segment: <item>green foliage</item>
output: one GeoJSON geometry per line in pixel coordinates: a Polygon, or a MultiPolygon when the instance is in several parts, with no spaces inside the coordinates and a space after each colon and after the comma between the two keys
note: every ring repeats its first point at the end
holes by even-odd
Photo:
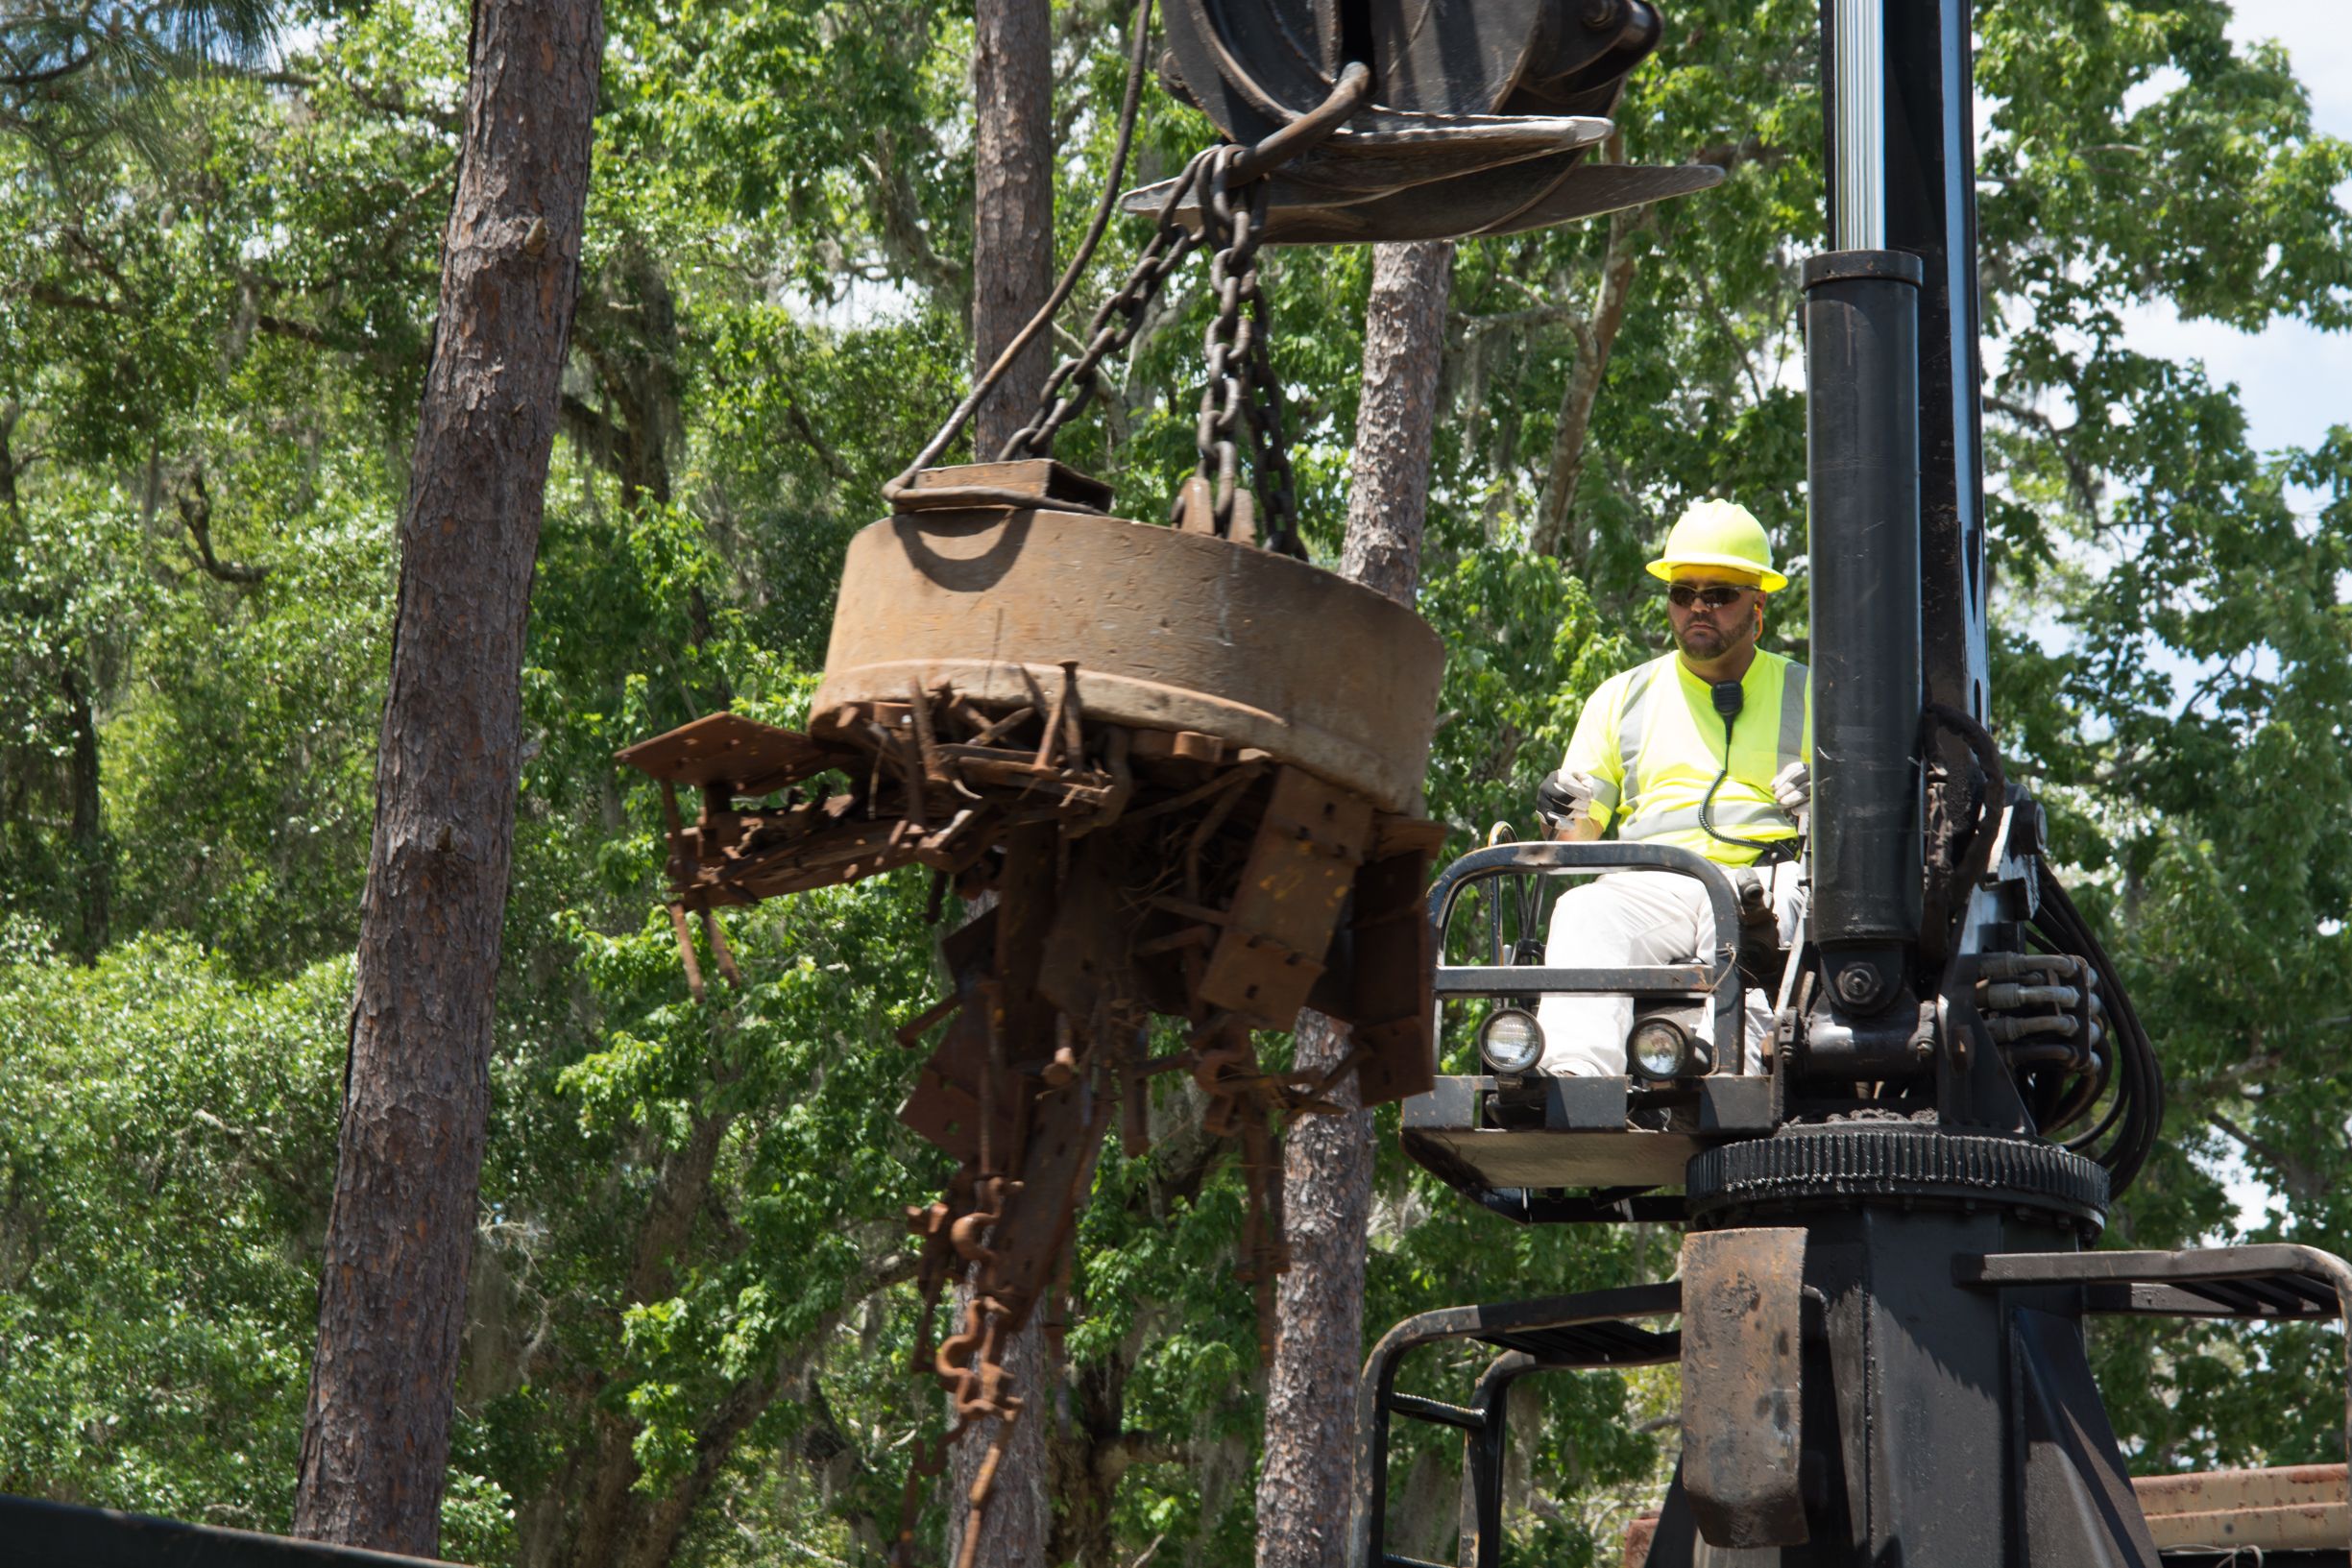
{"type": "MultiPolygon", "coordinates": [[[[525,744],[483,1203],[446,1550],[484,1563],[595,1556],[598,1503],[644,1562],[881,1561],[913,1443],[939,1429],[937,1400],[905,1373],[917,1324],[901,1218],[945,1172],[893,1115],[917,1060],[888,1037],[937,992],[917,877],[725,915],[745,983],[691,1001],[657,896],[660,805],[610,753],[715,706],[798,723],[819,671],[841,552],[968,379],[969,15],[928,0],[615,5],[579,305],[525,656],[525,744]]],[[[0,1486],[268,1528],[284,1523],[303,1386],[394,578],[394,551],[463,100],[463,7],[327,7],[268,82],[233,68],[151,73],[137,105],[171,155],[103,103],[28,134],[0,91],[0,1486]]],[[[1984,0],[1978,15],[1998,719],[2014,769],[2049,800],[2085,909],[2105,926],[2166,1058],[2173,1133],[2113,1228],[2124,1244],[2170,1245],[2237,1224],[2220,1172],[2243,1168],[2270,1194],[2262,1234],[2342,1247],[2352,1062],[2351,432],[2300,453],[2253,450],[2235,389],[2125,343],[2125,311],[2146,300],[2231,325],[2352,326],[2351,149],[2311,132],[2308,99],[2275,50],[2232,46],[2218,0],[1984,0]]],[[[1527,807],[1594,686],[1664,645],[1642,561],[1689,499],[1732,494],[1761,515],[1800,581],[1772,610],[1775,646],[1805,651],[1803,443],[1793,263],[1820,244],[1816,6],[1794,0],[1683,0],[1618,114],[1627,159],[1723,163],[1723,186],[1639,215],[1460,248],[1419,605],[1451,652],[1427,800],[1460,848],[1527,807]],[[1549,494],[1580,366],[1602,374],[1572,499],[1549,494]],[[1599,333],[1612,275],[1625,304],[1612,338],[1599,333]]],[[[1198,1130],[1198,1096],[1163,1079],[1149,1157],[1103,1156],[1073,1271],[1066,1378],[1046,1401],[1070,1511],[1102,1507],[1092,1561],[1247,1562],[1260,1392],[1247,1287],[1232,1277],[1242,1180],[1198,1130]]],[[[2220,1331],[2100,1339],[2110,1401],[2144,1467],[2324,1457],[2326,1402],[2236,1391],[2323,1386],[2333,1340],[2220,1331]]],[[[1513,1228],[1403,1165],[1387,1113],[1366,1324],[1457,1301],[1663,1277],[1670,1236],[1513,1228]]],[[[1533,1384],[1507,1560],[1599,1563],[1658,1482],[1670,1377],[1533,1384]]],[[[1265,258],[1311,547],[1334,559],[1345,515],[1369,258],[1346,251],[1265,258]]],[[[1154,517],[1190,469],[1204,292],[1182,277],[1061,455],[1116,482],[1128,516],[1154,517]]],[[[1108,152],[1126,6],[1065,0],[1056,9],[1059,243],[1075,246],[1108,152]]],[[[1130,183],[1164,177],[1209,133],[1197,112],[1150,97],[1130,183]]],[[[190,6],[192,52],[234,68],[257,10],[190,6]]],[[[1399,1454],[1424,1518],[1450,1518],[1453,1451],[1399,1454]]],[[[1137,225],[1122,225],[1078,290],[1079,321],[1124,276],[1137,225]]]]}
{"type": "Polygon", "coordinates": [[[21,139],[36,149],[50,169],[61,172],[114,143],[125,143],[152,158],[168,156],[170,100],[161,90],[168,80],[217,65],[251,65],[262,58],[275,31],[277,7],[268,0],[172,0],[160,5],[128,5],[116,0],[68,0],[61,4],[12,4],[0,13],[0,137],[21,139]]]}
{"type": "Polygon", "coordinates": [[[250,985],[182,939],[157,936],[123,943],[87,970],[14,942],[0,977],[0,1090],[11,1111],[0,1130],[0,1488],[250,1528],[284,1529],[315,1319],[315,1247],[331,1190],[333,1129],[351,978],[349,959],[329,960],[282,982],[250,985]]]}

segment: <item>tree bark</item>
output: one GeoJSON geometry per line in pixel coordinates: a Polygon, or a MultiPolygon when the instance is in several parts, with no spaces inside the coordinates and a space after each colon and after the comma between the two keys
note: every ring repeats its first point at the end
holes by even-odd
{"type": "Polygon", "coordinates": [[[23,521],[18,485],[19,467],[14,455],[12,441],[14,429],[22,415],[22,406],[13,399],[0,402],[0,509],[5,509],[8,522],[21,530],[23,521]]]}
{"type": "Polygon", "coordinates": [[[294,1530],[303,1536],[428,1556],[436,1550],[488,1106],[487,1076],[519,771],[520,668],[561,374],[575,295],[603,31],[597,0],[475,0],[464,139],[444,253],[439,319],[416,443],[376,782],[376,815],[362,914],[335,1191],[325,1248],[318,1341],[302,1448],[294,1530]]]}
{"type": "Polygon", "coordinates": [[[1451,241],[1376,246],[1367,320],[1365,354],[1348,520],[1340,567],[1341,574],[1410,606],[1417,591],[1453,252],[1451,241]]]}
{"type": "MultiPolygon", "coordinates": [[[[1053,277],[1052,14],[1049,0],[976,0],[976,95],[973,328],[977,376],[987,368],[1052,293],[1053,277]]],[[[1055,1415],[1054,1382],[1058,1372],[1045,1345],[1042,1303],[1028,1324],[1006,1340],[1005,1363],[1026,1409],[1012,1426],[982,1523],[974,1568],[1031,1568],[1044,1562],[1053,1525],[1045,1430],[1055,1415]]],[[[975,460],[992,461],[1006,440],[1027,422],[1048,371],[1046,335],[1042,334],[975,412],[973,445],[975,460]]],[[[969,1491],[992,1435],[983,1421],[957,1446],[951,1464],[950,1562],[970,1520],[969,1491]]],[[[958,1291],[958,1321],[965,1292],[958,1291]]]]}
{"type": "MultiPolygon", "coordinates": [[[[1351,1108],[1344,1115],[1306,1118],[1292,1129],[1284,1150],[1284,1208],[1293,1260],[1276,1295],[1280,1337],[1270,1375],[1258,1493],[1257,1568],[1340,1568],[1345,1561],[1353,1492],[1355,1407],[1362,1340],[1364,1266],[1374,1155],[1371,1116],[1351,1108]]],[[[1449,241],[1378,246],[1370,292],[1348,523],[1341,573],[1409,605],[1417,589],[1453,248],[1449,241]]],[[[1341,1029],[1321,1014],[1305,1013],[1296,1035],[1297,1065],[1312,1070],[1339,1061],[1347,1045],[1341,1029]]],[[[1352,1078],[1340,1087],[1352,1107],[1352,1078]]]]}
{"type": "MultiPolygon", "coordinates": [[[[1655,225],[1655,207],[1641,207],[1612,214],[1594,304],[1589,316],[1568,319],[1576,351],[1556,426],[1549,470],[1530,544],[1535,553],[1559,557],[1573,569],[1581,567],[1588,552],[1587,541],[1571,537],[1570,519],[1585,464],[1592,417],[1638,269],[1637,240],[1655,225]]],[[[1612,158],[1621,157],[1621,142],[1612,138],[1612,158]]]]}
{"type": "MultiPolygon", "coordinates": [[[[1053,282],[1052,35],[1050,0],[976,0],[976,98],[973,328],[978,373],[982,373],[1048,298],[1053,282]]],[[[991,462],[1005,442],[1027,422],[1048,372],[1048,337],[1042,334],[975,414],[974,458],[991,462]]]]}

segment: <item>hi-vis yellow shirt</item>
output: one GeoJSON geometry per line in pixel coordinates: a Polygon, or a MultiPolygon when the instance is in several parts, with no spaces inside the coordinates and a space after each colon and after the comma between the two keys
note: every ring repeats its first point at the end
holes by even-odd
{"type": "MultiPolygon", "coordinates": [[[[1566,754],[1564,770],[1585,772],[1599,782],[1592,817],[1605,830],[1614,821],[1621,839],[1661,842],[1693,849],[1721,863],[1744,866],[1759,853],[1714,839],[1700,823],[1701,807],[1725,761],[1725,723],[1713,707],[1711,688],[1671,653],[1604,682],[1581,713],[1566,754]]],[[[1734,837],[1767,842],[1795,836],[1795,822],[1773,800],[1769,781],[1791,762],[1809,762],[1812,729],[1808,669],[1785,658],[1758,649],[1742,681],[1743,706],[1733,726],[1730,772],[1714,794],[1710,818],[1717,831],[1734,837]]]]}

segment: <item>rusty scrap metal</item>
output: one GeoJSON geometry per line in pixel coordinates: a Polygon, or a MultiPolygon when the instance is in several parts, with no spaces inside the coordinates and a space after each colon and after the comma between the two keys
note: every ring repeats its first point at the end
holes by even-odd
{"type": "MultiPolygon", "coordinates": [[[[1010,1384],[1002,1347],[1055,1296],[1100,1148],[1114,1123],[1130,1158],[1149,1149],[1151,1081],[1183,1072],[1204,1097],[1204,1129],[1233,1143],[1250,1201],[1237,1277],[1253,1288],[1261,1343],[1272,1349],[1274,1284],[1289,1263],[1280,1210],[1280,1129],[1295,1117],[1335,1108],[1334,1088],[1350,1072],[1367,1105],[1418,1093],[1430,1074],[1427,932],[1419,894],[1443,830],[1403,811],[1425,751],[1438,659],[1433,638],[1402,608],[1302,565],[1236,544],[1051,510],[1082,493],[1060,466],[1036,460],[992,466],[990,485],[1032,485],[1043,508],[1010,515],[912,511],[862,535],[846,576],[828,671],[805,734],[715,714],[619,754],[666,785],[671,913],[692,986],[701,985],[689,916],[699,916],[721,972],[733,975],[712,911],[914,865],[990,907],[939,943],[950,989],[897,1032],[902,1046],[932,1041],[900,1120],[958,1163],[942,1197],[907,1217],[922,1247],[916,1372],[938,1382],[953,1411],[950,1432],[910,1465],[897,1557],[909,1558],[920,1497],[954,1441],[981,1434],[998,1455],[1030,1396],[1010,1384]],[[1346,1061],[1327,1072],[1273,1072],[1257,1056],[1255,1031],[1288,1029],[1308,1001],[1355,1030],[1346,1061]],[[1342,674],[1315,701],[1289,701],[1277,640],[1354,646],[1376,672],[1342,674]],[[1175,547],[1118,572],[1063,575],[1084,537],[1062,530],[1136,534],[1175,547]],[[1179,1023],[1182,1043],[1153,1057],[1147,1028],[1154,1014],[1179,1023]],[[956,1322],[939,1318],[951,1284],[964,1291],[956,1322]],[[691,822],[674,806],[681,785],[701,799],[691,822]],[[1380,767],[1344,767],[1387,749],[1380,767]]],[[[974,1483],[975,1516],[986,1509],[993,1457],[974,1483]]]]}
{"type": "Polygon", "coordinates": [[[1801,1324],[1806,1232],[1797,1228],[1734,1228],[1685,1235],[1682,1251],[1681,1421],[1683,1435],[1681,1479],[1704,1539],[1720,1549],[1803,1545],[1809,1538],[1798,1471],[1802,1441],[1801,1324]]]}
{"type": "Polygon", "coordinates": [[[2155,1545],[2166,1552],[2242,1553],[2254,1562],[2266,1552],[2340,1552],[2352,1537],[2352,1500],[2348,1500],[2345,1464],[2309,1465],[2133,1478],[2133,1487],[2155,1545]]]}

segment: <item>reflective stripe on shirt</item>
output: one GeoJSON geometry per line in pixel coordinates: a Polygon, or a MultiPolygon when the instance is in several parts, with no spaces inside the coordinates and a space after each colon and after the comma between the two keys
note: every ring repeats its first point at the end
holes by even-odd
{"type": "Polygon", "coordinates": [[[1788,765],[1808,760],[1808,672],[1791,661],[1761,652],[1742,682],[1744,712],[1732,723],[1728,772],[1724,719],[1709,701],[1706,684],[1669,654],[1624,674],[1618,692],[1607,693],[1571,743],[1572,762],[1603,781],[1595,804],[1608,805],[1619,837],[1629,840],[1672,842],[1730,864],[1747,863],[1757,852],[1711,835],[1700,818],[1703,808],[1718,834],[1765,843],[1794,836],[1794,821],[1771,797],[1770,781],[1788,765]],[[1606,774],[1621,774],[1621,784],[1612,791],[1606,774]]]}
{"type": "Polygon", "coordinates": [[[1623,763],[1624,779],[1620,801],[1638,803],[1640,793],[1638,759],[1650,712],[1649,697],[1657,686],[1661,667],[1660,662],[1652,662],[1630,672],[1618,723],[1618,745],[1623,763]]]}
{"type": "Polygon", "coordinates": [[[1778,772],[1805,759],[1804,741],[1808,673],[1806,666],[1790,662],[1783,676],[1778,744],[1778,772]]]}

